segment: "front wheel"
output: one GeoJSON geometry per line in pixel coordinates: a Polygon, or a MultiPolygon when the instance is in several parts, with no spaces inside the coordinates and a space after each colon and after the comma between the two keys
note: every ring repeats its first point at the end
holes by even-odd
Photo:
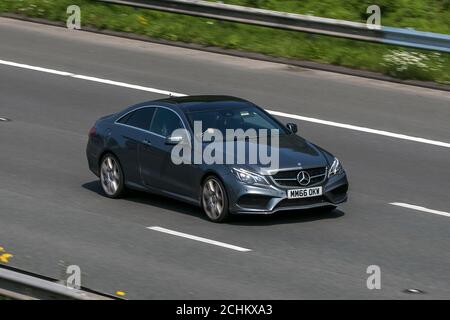
{"type": "Polygon", "coordinates": [[[107,154],[102,158],[100,172],[100,180],[102,188],[107,197],[112,198],[119,198],[123,195],[124,191],[124,181],[123,172],[119,162],[116,157],[110,154],[107,154]]]}
{"type": "Polygon", "coordinates": [[[229,216],[228,203],[228,199],[225,188],[219,179],[213,176],[207,178],[203,184],[202,189],[202,206],[207,216],[211,221],[216,222],[222,222],[226,220],[229,216]]]}

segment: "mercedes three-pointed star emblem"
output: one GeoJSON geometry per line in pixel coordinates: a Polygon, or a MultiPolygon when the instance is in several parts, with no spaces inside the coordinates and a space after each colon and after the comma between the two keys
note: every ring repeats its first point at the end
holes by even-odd
{"type": "Polygon", "coordinates": [[[305,171],[300,171],[297,176],[297,179],[300,185],[305,186],[307,186],[310,182],[311,179],[309,173],[305,171]]]}

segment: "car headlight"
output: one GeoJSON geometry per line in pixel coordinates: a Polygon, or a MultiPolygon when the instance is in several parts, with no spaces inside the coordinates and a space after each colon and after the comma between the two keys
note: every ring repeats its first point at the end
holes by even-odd
{"type": "Polygon", "coordinates": [[[343,172],[343,168],[340,162],[337,158],[334,158],[334,160],[329,170],[328,177],[332,177],[331,176],[340,174],[343,172]]]}
{"type": "Polygon", "coordinates": [[[267,185],[269,184],[265,177],[261,175],[254,173],[248,171],[243,169],[237,168],[232,168],[232,172],[236,177],[238,180],[245,184],[252,185],[267,185]]]}

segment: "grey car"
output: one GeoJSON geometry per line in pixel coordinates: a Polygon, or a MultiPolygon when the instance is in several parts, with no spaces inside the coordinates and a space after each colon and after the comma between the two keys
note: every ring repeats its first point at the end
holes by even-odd
{"type": "Polygon", "coordinates": [[[294,123],[282,124],[263,109],[248,101],[238,98],[226,96],[187,96],[158,100],[137,104],[117,113],[100,118],[90,130],[86,153],[90,170],[100,178],[101,186],[106,196],[112,198],[122,197],[128,188],[154,193],[201,206],[211,221],[222,222],[232,214],[271,214],[284,210],[297,210],[321,207],[328,211],[347,200],[348,183],[346,174],[339,160],[327,151],[297,135],[297,127],[294,123]],[[209,163],[192,161],[194,155],[187,156],[184,162],[178,164],[173,158],[174,147],[200,145],[200,153],[213,144],[224,143],[222,151],[224,158],[232,161],[209,163]],[[278,156],[277,168],[273,169],[260,161],[248,162],[250,151],[246,153],[245,161],[237,161],[235,153],[229,158],[227,145],[236,150],[242,147],[246,150],[263,145],[269,146],[278,156]],[[278,131],[276,147],[271,139],[263,141],[259,136],[228,139],[228,129],[239,130],[255,129],[258,133],[263,129],[278,131]],[[214,131],[223,133],[224,140],[205,142],[201,137],[214,131]],[[195,130],[196,123],[202,123],[202,130],[200,134],[195,130]]]}

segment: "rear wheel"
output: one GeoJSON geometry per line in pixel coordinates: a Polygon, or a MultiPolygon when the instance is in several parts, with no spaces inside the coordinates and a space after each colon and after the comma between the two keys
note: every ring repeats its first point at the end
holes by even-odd
{"type": "Polygon", "coordinates": [[[110,198],[119,198],[123,195],[124,191],[124,183],[123,172],[119,162],[116,157],[111,154],[108,154],[103,157],[101,161],[100,174],[100,180],[102,188],[106,196],[110,198]]]}
{"type": "Polygon", "coordinates": [[[229,216],[228,203],[228,199],[225,188],[219,179],[213,176],[206,178],[203,184],[202,189],[202,206],[207,216],[211,221],[216,222],[222,222],[226,220],[229,216]]]}

